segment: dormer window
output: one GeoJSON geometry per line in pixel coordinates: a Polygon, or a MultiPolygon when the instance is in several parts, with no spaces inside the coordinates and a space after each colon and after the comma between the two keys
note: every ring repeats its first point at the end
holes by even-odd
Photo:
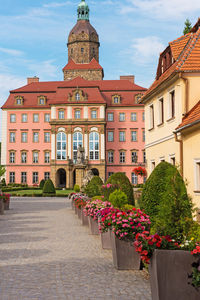
{"type": "Polygon", "coordinates": [[[81,53],[84,53],[84,48],[81,48],[81,53]]]}
{"type": "Polygon", "coordinates": [[[45,105],[46,103],[46,97],[44,96],[39,96],[38,99],[38,105],[45,105]]]}
{"type": "Polygon", "coordinates": [[[121,103],[120,99],[121,101],[121,97],[118,95],[113,95],[112,98],[112,103],[115,104],[120,104],[121,103]]]}
{"type": "Polygon", "coordinates": [[[80,101],[80,94],[77,92],[75,95],[75,97],[76,101],[80,101]]]}
{"type": "Polygon", "coordinates": [[[22,105],[23,103],[23,97],[19,96],[17,98],[16,96],[15,103],[17,105],[22,105]]]}

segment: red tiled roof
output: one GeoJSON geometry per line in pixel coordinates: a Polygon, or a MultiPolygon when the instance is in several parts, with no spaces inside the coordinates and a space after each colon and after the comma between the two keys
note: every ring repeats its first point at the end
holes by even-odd
{"type": "Polygon", "coordinates": [[[182,120],[182,122],[176,129],[176,131],[180,131],[184,129],[186,127],[192,126],[193,125],[197,123],[198,122],[200,122],[200,100],[184,117],[182,120]]]}
{"type": "Polygon", "coordinates": [[[79,64],[75,63],[73,59],[71,59],[68,63],[63,69],[64,70],[83,70],[81,69],[87,70],[92,69],[97,70],[101,69],[102,71],[103,69],[99,63],[94,59],[96,58],[93,58],[90,63],[86,64],[87,63],[79,64]]]}
{"type": "Polygon", "coordinates": [[[69,93],[71,93],[78,88],[88,95],[86,103],[105,103],[109,106],[113,106],[112,101],[112,96],[115,94],[119,94],[121,98],[121,103],[114,106],[141,106],[141,104],[135,104],[135,96],[139,93],[143,93],[147,90],[142,87],[132,83],[128,80],[103,80],[89,81],[79,77],[76,78],[68,81],[46,82],[37,82],[31,83],[18,89],[12,90],[8,99],[2,107],[3,109],[10,108],[16,108],[15,102],[15,98],[18,94],[24,98],[24,104],[19,108],[33,108],[37,107],[44,108],[49,107],[49,105],[54,104],[68,103],[68,99],[69,93]],[[38,96],[42,95],[47,97],[47,104],[44,106],[38,105],[38,96]]]}
{"type": "Polygon", "coordinates": [[[192,29],[190,33],[175,40],[169,43],[171,49],[172,55],[175,61],[159,78],[155,80],[148,90],[146,92],[142,99],[142,103],[146,98],[150,94],[159,86],[170,77],[175,75],[181,72],[200,72],[200,20],[198,20],[199,26],[195,25],[196,31],[192,29]]]}

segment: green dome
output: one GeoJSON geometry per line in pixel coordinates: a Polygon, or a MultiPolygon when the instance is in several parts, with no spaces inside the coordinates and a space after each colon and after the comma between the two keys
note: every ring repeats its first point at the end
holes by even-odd
{"type": "Polygon", "coordinates": [[[77,10],[78,16],[78,20],[88,20],[89,22],[89,7],[85,1],[86,0],[81,0],[81,1],[78,6],[77,10]]]}

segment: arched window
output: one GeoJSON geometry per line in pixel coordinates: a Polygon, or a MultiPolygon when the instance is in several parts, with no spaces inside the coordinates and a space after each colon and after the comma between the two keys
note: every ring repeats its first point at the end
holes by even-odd
{"type": "Polygon", "coordinates": [[[63,132],[59,132],[57,135],[57,160],[66,160],[66,144],[67,146],[66,139],[66,134],[63,132]]]}
{"type": "Polygon", "coordinates": [[[77,92],[75,95],[75,98],[78,102],[80,99],[80,94],[77,92]]]}
{"type": "Polygon", "coordinates": [[[91,132],[89,136],[89,159],[92,160],[99,160],[99,134],[96,132],[91,132]]]}
{"type": "Polygon", "coordinates": [[[77,159],[77,151],[80,144],[83,148],[83,137],[82,133],[78,132],[75,132],[73,135],[73,158],[75,162],[77,159]]]}

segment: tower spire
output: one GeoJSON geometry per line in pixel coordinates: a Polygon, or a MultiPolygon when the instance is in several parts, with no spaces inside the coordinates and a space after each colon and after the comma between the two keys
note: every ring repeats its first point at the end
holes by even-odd
{"type": "Polygon", "coordinates": [[[77,9],[78,21],[81,20],[85,20],[89,21],[89,7],[85,1],[86,0],[81,0],[81,2],[79,4],[77,9]]]}

